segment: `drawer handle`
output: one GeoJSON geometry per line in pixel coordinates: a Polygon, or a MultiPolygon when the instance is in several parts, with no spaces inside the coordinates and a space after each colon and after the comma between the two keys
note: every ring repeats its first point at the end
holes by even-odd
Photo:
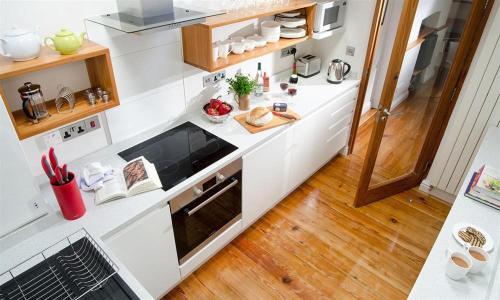
{"type": "Polygon", "coordinates": [[[337,135],[335,135],[331,137],[326,140],[326,144],[330,143],[337,135]]]}
{"type": "MultiPolygon", "coordinates": [[[[336,122],[330,126],[329,126],[328,130],[331,130],[340,123],[351,117],[349,116],[347,116],[342,119],[336,122]]],[[[348,125],[347,123],[346,125],[348,125]]]]}
{"type": "MultiPolygon", "coordinates": [[[[354,100],[348,102],[340,108],[335,110],[336,111],[331,112],[330,115],[333,116],[339,111],[341,110],[347,106],[352,104],[356,98],[352,99],[354,100]]],[[[353,108],[354,110],[354,107],[353,108]]]]}
{"type": "Polygon", "coordinates": [[[237,179],[230,184],[200,204],[194,208],[188,211],[187,212],[188,216],[192,216],[192,215],[215,199],[228,190],[237,184],[238,184],[239,181],[237,179]]]}

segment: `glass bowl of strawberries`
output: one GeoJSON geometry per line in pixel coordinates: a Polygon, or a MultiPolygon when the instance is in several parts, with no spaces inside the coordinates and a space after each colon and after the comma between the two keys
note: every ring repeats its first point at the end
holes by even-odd
{"type": "Polygon", "coordinates": [[[233,106],[228,103],[223,101],[219,98],[215,99],[211,99],[210,102],[204,105],[202,110],[204,115],[212,122],[217,123],[221,123],[225,121],[229,116],[232,110],[233,110],[233,106]]]}

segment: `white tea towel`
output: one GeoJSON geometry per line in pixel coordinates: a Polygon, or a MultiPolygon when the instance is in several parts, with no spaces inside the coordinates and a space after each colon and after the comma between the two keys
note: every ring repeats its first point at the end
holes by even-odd
{"type": "Polygon", "coordinates": [[[98,162],[95,162],[88,165],[82,170],[78,181],[80,189],[84,191],[95,191],[103,187],[105,182],[113,178],[114,178],[114,169],[110,166],[102,166],[102,164],[98,162]]]}

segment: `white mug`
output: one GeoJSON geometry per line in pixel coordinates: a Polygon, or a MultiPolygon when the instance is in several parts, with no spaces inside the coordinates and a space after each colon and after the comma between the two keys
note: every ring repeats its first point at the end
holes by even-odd
{"type": "Polygon", "coordinates": [[[227,57],[231,51],[231,41],[230,41],[227,40],[220,43],[218,49],[218,54],[220,58],[227,58],[227,57]]]}
{"type": "Polygon", "coordinates": [[[489,254],[483,249],[479,247],[474,246],[470,246],[467,251],[470,258],[472,262],[472,266],[470,272],[473,273],[477,273],[484,269],[488,263],[489,259],[489,254]],[[478,259],[471,254],[471,252],[475,252],[482,256],[485,259],[483,260],[478,259]]]}
{"type": "Polygon", "coordinates": [[[446,265],[446,275],[450,278],[454,280],[459,280],[464,278],[471,268],[472,262],[468,255],[457,251],[452,251],[448,249],[446,251],[446,256],[447,260],[446,265]],[[464,261],[465,265],[459,265],[458,260],[464,261]],[[456,262],[454,261],[454,257],[458,261],[456,262]]]}
{"type": "Polygon", "coordinates": [[[213,49],[212,55],[213,61],[216,61],[218,59],[219,55],[219,46],[220,42],[217,41],[212,44],[212,51],[213,49]]]}

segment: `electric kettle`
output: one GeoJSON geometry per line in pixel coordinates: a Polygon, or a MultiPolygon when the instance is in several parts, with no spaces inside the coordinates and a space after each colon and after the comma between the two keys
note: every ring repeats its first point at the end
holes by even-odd
{"type": "Polygon", "coordinates": [[[329,63],[327,75],[327,82],[334,84],[339,84],[344,80],[346,75],[350,72],[351,69],[351,65],[339,59],[334,59],[329,63]]]}

